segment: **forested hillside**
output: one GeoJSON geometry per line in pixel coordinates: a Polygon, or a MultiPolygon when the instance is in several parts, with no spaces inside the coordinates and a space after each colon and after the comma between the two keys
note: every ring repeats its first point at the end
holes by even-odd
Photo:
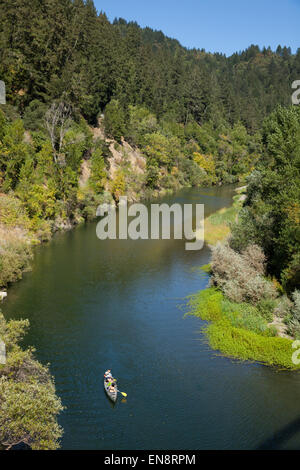
{"type": "Polygon", "coordinates": [[[0,42],[0,78],[6,82],[8,100],[23,116],[33,99],[45,104],[63,96],[91,123],[95,123],[98,115],[113,98],[119,101],[126,114],[129,105],[143,105],[158,117],[185,124],[192,121],[202,124],[210,120],[217,126],[223,119],[231,125],[240,120],[252,134],[258,130],[264,117],[278,104],[286,105],[290,103],[291,83],[300,76],[300,51],[292,56],[290,48],[279,46],[276,52],[252,45],[247,50],[227,58],[221,54],[212,54],[203,50],[187,50],[176,41],[148,28],[142,29],[136,24],[120,19],[111,24],[104,13],[98,14],[91,0],[34,0],[30,3],[25,0],[16,0],[9,2],[1,0],[0,42]]]}

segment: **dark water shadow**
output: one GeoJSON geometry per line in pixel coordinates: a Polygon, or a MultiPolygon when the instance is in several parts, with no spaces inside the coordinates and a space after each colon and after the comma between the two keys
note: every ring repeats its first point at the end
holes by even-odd
{"type": "Polygon", "coordinates": [[[112,399],[111,401],[104,390],[104,394],[107,401],[113,410],[115,407],[117,402],[113,402],[112,399]]]}
{"type": "Polygon", "coordinates": [[[273,436],[263,442],[258,446],[257,450],[277,450],[281,448],[283,444],[290,440],[292,437],[300,432],[300,417],[299,417],[280,430],[273,434],[273,436]]]}

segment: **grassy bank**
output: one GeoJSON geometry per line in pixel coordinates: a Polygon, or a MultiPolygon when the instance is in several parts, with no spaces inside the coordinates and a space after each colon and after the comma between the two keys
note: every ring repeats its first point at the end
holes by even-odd
{"type": "Polygon", "coordinates": [[[204,222],[205,230],[205,242],[210,245],[216,245],[218,241],[222,241],[228,237],[230,233],[230,225],[236,218],[240,209],[242,204],[241,200],[241,196],[239,194],[233,197],[234,202],[232,206],[228,208],[223,208],[206,218],[204,222]]]}
{"type": "Polygon", "coordinates": [[[292,359],[293,350],[292,345],[293,341],[285,338],[276,337],[276,330],[268,325],[268,323],[255,307],[245,303],[240,304],[231,302],[216,288],[209,288],[190,297],[189,302],[189,313],[209,322],[211,322],[203,328],[212,349],[218,350],[224,355],[238,359],[255,361],[270,365],[292,370],[299,369],[300,365],[293,364],[292,359]]]}

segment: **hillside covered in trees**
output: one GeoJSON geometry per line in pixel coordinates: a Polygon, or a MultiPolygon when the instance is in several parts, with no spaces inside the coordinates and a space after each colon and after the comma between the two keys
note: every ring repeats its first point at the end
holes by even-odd
{"type": "Polygon", "coordinates": [[[221,54],[213,54],[200,50],[188,50],[180,45],[178,41],[168,38],[161,32],[146,28],[142,29],[135,23],[128,23],[122,19],[117,19],[111,24],[104,13],[98,14],[91,0],[34,0],[29,3],[24,0],[16,0],[9,2],[1,0],[0,42],[0,78],[6,82],[8,102],[16,107],[23,117],[33,100],[37,100],[34,107],[36,113],[37,103],[49,103],[63,97],[77,109],[89,123],[95,124],[98,116],[112,99],[118,100],[126,116],[129,105],[142,105],[155,114],[157,118],[185,124],[194,121],[200,124],[210,121],[217,125],[224,121],[232,125],[240,120],[252,134],[260,128],[263,118],[279,104],[286,105],[290,103],[291,83],[300,76],[300,50],[292,56],[290,48],[278,46],[276,52],[253,45],[243,52],[237,53],[228,58],[221,54]]]}

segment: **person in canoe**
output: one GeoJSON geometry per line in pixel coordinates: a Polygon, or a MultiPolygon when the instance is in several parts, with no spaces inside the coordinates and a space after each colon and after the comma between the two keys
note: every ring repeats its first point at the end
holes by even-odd
{"type": "Polygon", "coordinates": [[[127,397],[127,393],[119,391],[117,385],[117,379],[114,378],[111,373],[111,370],[107,370],[104,374],[104,387],[106,392],[111,400],[115,402],[117,398],[117,393],[120,393],[122,396],[127,397]]]}
{"type": "Polygon", "coordinates": [[[114,388],[116,384],[116,379],[114,379],[111,373],[111,370],[107,370],[104,375],[105,381],[106,383],[109,387],[112,392],[116,389],[114,388]]]}
{"type": "Polygon", "coordinates": [[[104,377],[107,378],[112,379],[112,377],[111,370],[107,370],[104,374],[104,377]]]}
{"type": "Polygon", "coordinates": [[[115,383],[113,378],[106,378],[105,381],[108,387],[109,387],[113,386],[111,385],[115,383]]]}

